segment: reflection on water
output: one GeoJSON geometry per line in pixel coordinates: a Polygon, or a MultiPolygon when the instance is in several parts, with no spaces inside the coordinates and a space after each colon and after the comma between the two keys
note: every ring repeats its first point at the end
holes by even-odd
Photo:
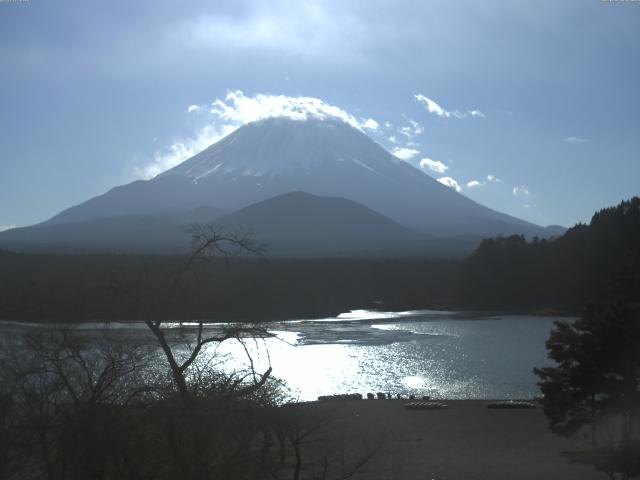
{"type": "MultiPolygon", "coordinates": [[[[277,337],[250,346],[256,367],[266,369],[270,361],[274,375],[284,379],[297,397],[304,400],[327,394],[355,392],[385,392],[462,399],[531,398],[539,393],[532,369],[548,363],[544,343],[552,326],[553,318],[530,316],[506,316],[482,317],[452,312],[419,311],[394,313],[355,311],[337,318],[279,323],[270,327],[277,337]]],[[[226,353],[236,360],[227,366],[242,364],[245,349],[229,343],[217,353],[226,353]]]]}
{"type": "MultiPolygon", "coordinates": [[[[464,313],[431,311],[379,312],[356,310],[333,318],[287,321],[267,324],[273,338],[245,340],[244,346],[234,340],[218,346],[209,345],[204,354],[211,362],[229,370],[245,367],[249,364],[248,352],[257,371],[264,371],[271,364],[274,375],[285,381],[295,397],[301,400],[315,399],[320,395],[355,392],[384,392],[421,395],[443,398],[463,399],[530,398],[538,394],[533,367],[548,364],[544,344],[555,318],[530,316],[476,316],[464,313]]],[[[146,326],[139,324],[111,323],[108,328],[112,331],[128,335],[145,333],[146,326]]],[[[84,333],[104,328],[103,324],[84,324],[81,328],[84,333]]],[[[15,323],[3,322],[0,330],[26,328],[15,323]]],[[[224,324],[207,324],[207,329],[216,330],[224,324]]],[[[181,341],[190,340],[187,333],[181,341]]]]}

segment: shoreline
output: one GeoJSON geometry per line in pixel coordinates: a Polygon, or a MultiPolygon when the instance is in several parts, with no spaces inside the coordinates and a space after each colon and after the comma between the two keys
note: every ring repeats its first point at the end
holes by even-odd
{"type": "Polygon", "coordinates": [[[368,448],[379,448],[353,478],[376,480],[390,479],[417,480],[427,479],[444,480],[472,479],[511,480],[515,479],[536,480],[543,478],[561,478],[565,480],[595,480],[604,477],[591,466],[572,464],[566,453],[584,450],[587,445],[584,438],[566,439],[554,435],[549,429],[542,408],[526,409],[491,409],[486,407],[487,400],[437,400],[450,406],[445,410],[408,410],[403,407],[407,400],[372,400],[336,402],[307,402],[301,406],[311,418],[315,415],[324,415],[332,420],[309,443],[306,455],[311,456],[326,449],[334,448],[338,441],[347,442],[352,456],[364,455],[368,448]]]}
{"type": "MultiPolygon", "coordinates": [[[[170,319],[162,320],[162,323],[171,324],[183,324],[187,327],[197,325],[200,321],[207,325],[242,324],[283,323],[306,321],[312,322],[316,321],[331,320],[348,322],[353,321],[363,321],[381,319],[391,320],[396,319],[392,314],[399,314],[413,311],[417,316],[421,313],[436,313],[440,312],[444,314],[458,313],[470,319],[497,316],[528,316],[574,318],[580,316],[579,312],[574,312],[549,308],[529,310],[504,310],[458,309],[454,307],[438,307],[409,307],[402,309],[364,308],[360,307],[334,313],[323,314],[295,315],[285,319],[276,316],[229,318],[225,321],[219,318],[199,319],[170,319]],[[372,313],[387,313],[392,315],[388,317],[378,317],[355,319],[344,318],[340,320],[339,316],[359,311],[364,311],[372,313]]],[[[15,326],[26,325],[24,326],[58,327],[86,325],[96,325],[121,324],[126,325],[145,324],[143,319],[87,319],[79,321],[72,321],[64,322],[57,319],[29,319],[5,318],[0,316],[0,325],[15,326]]]]}

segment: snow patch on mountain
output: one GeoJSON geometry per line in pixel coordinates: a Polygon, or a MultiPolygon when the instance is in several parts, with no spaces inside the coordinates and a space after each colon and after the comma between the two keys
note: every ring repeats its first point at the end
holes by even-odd
{"type": "MultiPolygon", "coordinates": [[[[303,119],[279,117],[271,117],[247,124],[189,160],[160,175],[165,176],[179,174],[187,177],[194,181],[201,181],[213,175],[231,175],[235,178],[240,176],[273,177],[284,176],[302,172],[309,174],[313,171],[317,174],[323,171],[322,165],[340,163],[347,159],[359,166],[373,173],[380,174],[376,166],[371,164],[372,157],[380,157],[379,150],[372,156],[372,144],[378,149],[382,148],[351,124],[335,117],[325,118],[311,116],[303,119]]],[[[388,163],[388,156],[384,156],[384,160],[388,163]]]]}
{"type": "Polygon", "coordinates": [[[378,172],[374,169],[357,159],[355,158],[350,159],[355,163],[368,170],[376,174],[378,174],[378,172]]]}
{"type": "Polygon", "coordinates": [[[319,117],[312,115],[304,119],[280,117],[270,117],[246,124],[191,158],[148,181],[137,181],[117,188],[70,209],[51,219],[51,223],[70,222],[100,217],[177,211],[200,206],[213,206],[224,211],[233,211],[264,200],[295,191],[326,197],[338,197],[352,200],[413,230],[440,236],[474,235],[493,236],[500,234],[522,233],[543,236],[540,227],[486,208],[457,192],[456,183],[451,177],[444,177],[437,181],[419,169],[395,156],[356,127],[334,116],[319,117]]]}

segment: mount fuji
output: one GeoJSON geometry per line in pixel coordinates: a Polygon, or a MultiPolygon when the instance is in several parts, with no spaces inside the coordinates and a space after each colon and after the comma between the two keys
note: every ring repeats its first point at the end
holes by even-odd
{"type": "Polygon", "coordinates": [[[303,120],[273,117],[246,124],[193,157],[147,181],[137,181],[118,187],[62,212],[42,224],[0,233],[0,246],[25,249],[108,250],[145,251],[145,237],[151,250],[183,250],[189,238],[185,228],[195,222],[216,221],[225,226],[240,225],[252,229],[259,240],[263,231],[273,245],[288,245],[303,256],[306,245],[311,243],[309,236],[296,234],[314,222],[316,232],[336,231],[335,238],[324,238],[325,249],[314,253],[405,250],[433,249],[436,244],[450,244],[453,238],[468,249],[481,237],[514,234],[549,236],[550,232],[544,228],[485,207],[443,185],[416,168],[394,156],[360,130],[338,119],[310,117],[303,120]],[[260,215],[238,212],[253,206],[260,215]],[[295,214],[283,202],[298,204],[295,214]],[[347,222],[340,212],[345,209],[352,213],[347,222]],[[280,225],[280,235],[268,225],[280,225]],[[287,194],[303,191],[307,196],[287,194]],[[350,242],[340,242],[348,237],[350,242]]]}

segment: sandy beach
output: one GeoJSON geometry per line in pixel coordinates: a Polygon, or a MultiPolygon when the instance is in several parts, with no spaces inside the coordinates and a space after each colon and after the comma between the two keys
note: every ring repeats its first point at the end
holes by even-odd
{"type": "Polygon", "coordinates": [[[405,410],[403,400],[364,400],[323,403],[311,402],[304,407],[311,417],[326,418],[321,422],[323,427],[315,431],[305,442],[304,451],[305,459],[320,458],[328,452],[333,451],[333,462],[340,461],[348,469],[361,458],[371,456],[353,478],[365,479],[412,480],[424,479],[445,480],[473,479],[484,480],[542,479],[585,480],[607,478],[604,474],[597,472],[591,467],[571,463],[562,453],[588,449],[588,439],[567,440],[554,435],[549,429],[542,409],[510,410],[488,409],[486,401],[445,401],[449,408],[445,410],[413,411],[405,410]]]}

